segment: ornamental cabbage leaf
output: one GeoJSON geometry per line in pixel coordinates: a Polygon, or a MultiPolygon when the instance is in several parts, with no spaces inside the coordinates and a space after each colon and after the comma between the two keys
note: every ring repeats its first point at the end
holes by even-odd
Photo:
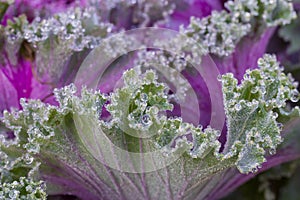
{"type": "MultiPolygon", "coordinates": [[[[222,87],[227,125],[227,139],[224,150],[220,149],[222,144],[218,140],[221,132],[210,127],[195,126],[178,117],[170,117],[164,114],[166,110],[172,110],[173,106],[170,102],[168,88],[164,83],[160,83],[154,70],[143,70],[137,67],[124,72],[120,87],[110,94],[103,94],[99,91],[92,90],[82,87],[80,94],[73,84],[54,91],[58,106],[49,105],[38,100],[21,100],[22,110],[4,113],[1,124],[1,168],[1,183],[0,196],[7,199],[13,198],[26,199],[46,199],[46,194],[70,194],[87,199],[130,199],[133,195],[138,199],[174,199],[206,199],[211,190],[222,181],[222,175],[235,166],[242,173],[251,173],[256,171],[265,160],[268,150],[272,155],[282,140],[281,133],[281,125],[277,120],[280,110],[285,108],[287,101],[298,101],[297,85],[290,75],[284,74],[275,57],[271,55],[266,55],[258,61],[258,69],[247,71],[240,84],[230,73],[220,77],[222,87]],[[104,106],[111,116],[107,120],[101,117],[104,106]],[[126,152],[125,157],[121,158],[118,153],[120,148],[126,152]],[[149,156],[142,156],[137,159],[136,154],[149,156]],[[105,143],[109,139],[112,143],[105,143]]],[[[299,109],[295,108],[292,113],[299,116],[299,109]]]]}

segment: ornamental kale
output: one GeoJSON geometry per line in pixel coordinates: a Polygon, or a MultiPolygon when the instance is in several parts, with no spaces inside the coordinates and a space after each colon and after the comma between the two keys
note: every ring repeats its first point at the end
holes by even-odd
{"type": "MultiPolygon", "coordinates": [[[[253,0],[207,1],[203,0],[185,1],[68,1],[38,2],[16,1],[0,1],[0,52],[0,199],[62,199],[66,198],[94,200],[101,199],[221,199],[251,178],[259,179],[263,194],[266,199],[275,199],[270,180],[286,177],[299,167],[300,153],[298,123],[300,117],[298,83],[299,76],[290,66],[291,53],[298,53],[299,48],[295,42],[286,47],[287,52],[271,50],[272,41],[281,37],[287,41],[297,41],[294,37],[297,14],[289,0],[253,0]],[[276,170],[285,168],[275,176],[276,170]],[[258,174],[271,168],[267,173],[258,174]],[[281,66],[280,61],[288,66],[281,66]]],[[[240,189],[228,198],[238,198],[240,189]]],[[[289,191],[295,183],[291,182],[284,191],[289,191]]]]}

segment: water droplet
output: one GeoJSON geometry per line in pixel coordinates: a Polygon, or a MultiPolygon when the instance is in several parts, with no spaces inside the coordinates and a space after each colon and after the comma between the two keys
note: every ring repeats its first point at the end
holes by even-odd
{"type": "Polygon", "coordinates": [[[148,126],[151,122],[150,116],[147,114],[146,114],[142,116],[141,119],[143,125],[148,126]]]}
{"type": "Polygon", "coordinates": [[[152,109],[153,114],[156,114],[154,115],[158,114],[159,110],[157,106],[153,106],[151,107],[152,109]]]}
{"type": "Polygon", "coordinates": [[[247,106],[250,107],[252,107],[253,103],[252,105],[252,102],[247,102],[247,106]]]}
{"type": "Polygon", "coordinates": [[[261,66],[265,63],[263,59],[261,57],[260,60],[259,58],[257,62],[259,66],[261,66]]]}
{"type": "Polygon", "coordinates": [[[251,89],[251,93],[253,93],[253,94],[258,92],[259,87],[258,89],[258,87],[254,87],[251,89]]]}
{"type": "Polygon", "coordinates": [[[20,192],[16,190],[13,190],[9,192],[9,198],[14,199],[16,199],[19,195],[20,192]]]}
{"type": "Polygon", "coordinates": [[[28,165],[32,164],[32,163],[34,159],[33,157],[28,154],[26,154],[24,158],[25,163],[28,165]]]}
{"type": "Polygon", "coordinates": [[[259,170],[256,168],[252,168],[251,171],[253,173],[255,173],[259,170]]]}
{"type": "Polygon", "coordinates": [[[259,87],[259,88],[262,94],[266,94],[266,87],[262,85],[259,87]]]}
{"type": "Polygon", "coordinates": [[[25,189],[26,189],[27,192],[32,192],[33,190],[32,186],[31,185],[27,185],[25,189]]]}
{"type": "Polygon", "coordinates": [[[277,123],[277,126],[281,131],[283,127],[283,124],[281,123],[277,123]]]}
{"type": "Polygon", "coordinates": [[[236,12],[235,14],[234,12],[234,18],[239,18],[240,17],[240,13],[236,12]]]}
{"type": "Polygon", "coordinates": [[[219,81],[222,81],[222,75],[220,73],[217,77],[218,82],[219,81]]]}
{"type": "Polygon", "coordinates": [[[250,75],[247,73],[244,75],[244,79],[247,80],[251,79],[250,75]]]}
{"type": "Polygon", "coordinates": [[[292,102],[298,102],[299,98],[299,92],[295,89],[296,90],[292,90],[292,94],[291,99],[292,102]]]}
{"type": "Polygon", "coordinates": [[[13,41],[17,40],[17,36],[15,34],[11,34],[7,37],[12,41],[13,41]]]}
{"type": "Polygon", "coordinates": [[[148,100],[148,95],[144,93],[141,93],[140,96],[142,102],[147,102],[148,100]]]}
{"type": "Polygon", "coordinates": [[[271,148],[269,151],[270,155],[274,155],[276,153],[276,149],[275,148],[271,148]]]}
{"type": "Polygon", "coordinates": [[[248,12],[246,12],[243,17],[243,19],[247,22],[249,22],[251,18],[251,14],[248,12]]]}
{"type": "Polygon", "coordinates": [[[243,108],[242,107],[238,102],[235,106],[235,110],[238,111],[239,111],[243,108]]]}
{"type": "Polygon", "coordinates": [[[201,130],[203,129],[203,127],[200,123],[197,127],[198,128],[201,130]]]}

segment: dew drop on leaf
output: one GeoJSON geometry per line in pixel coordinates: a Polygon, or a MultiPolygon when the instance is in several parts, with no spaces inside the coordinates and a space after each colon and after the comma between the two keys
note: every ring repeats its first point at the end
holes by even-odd
{"type": "Polygon", "coordinates": [[[140,97],[142,102],[147,102],[148,100],[148,95],[144,93],[141,93],[140,97]]]}
{"type": "Polygon", "coordinates": [[[299,92],[297,90],[293,90],[292,92],[291,101],[294,102],[298,102],[299,98],[299,92]]]}
{"type": "Polygon", "coordinates": [[[240,111],[242,107],[239,103],[235,105],[235,109],[236,111],[240,111]]]}
{"type": "Polygon", "coordinates": [[[142,123],[144,126],[148,126],[151,122],[150,117],[148,114],[144,114],[146,115],[143,115],[141,121],[142,119],[142,123]]]}

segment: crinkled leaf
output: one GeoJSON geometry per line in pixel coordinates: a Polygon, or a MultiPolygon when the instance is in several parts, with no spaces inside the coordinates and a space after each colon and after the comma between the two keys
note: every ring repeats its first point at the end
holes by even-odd
{"type": "Polygon", "coordinates": [[[112,197],[113,199],[128,198],[133,194],[140,199],[149,198],[186,198],[205,198],[222,177],[216,174],[224,172],[235,165],[243,173],[250,173],[265,161],[265,152],[269,150],[273,151],[282,140],[280,134],[280,129],[276,120],[278,108],[284,108],[287,100],[297,101],[298,97],[296,86],[291,77],[284,74],[273,56],[267,55],[258,61],[259,69],[248,71],[240,85],[232,75],[228,74],[222,77],[224,101],[228,126],[228,139],[224,152],[219,152],[221,144],[218,140],[220,132],[209,127],[204,129],[183,121],[180,117],[170,118],[166,117],[163,112],[172,108],[168,96],[165,85],[158,82],[155,71],[140,72],[138,68],[127,71],[123,76],[124,83],[108,97],[98,91],[94,91],[83,88],[80,96],[76,96],[76,89],[74,85],[55,90],[55,96],[59,103],[58,107],[45,104],[37,100],[22,101],[23,110],[10,113],[5,112],[3,120],[7,129],[14,131],[14,138],[2,137],[1,150],[13,164],[7,164],[7,160],[2,161],[2,171],[4,170],[2,184],[9,184],[22,177],[29,180],[40,177],[47,181],[49,194],[56,194],[65,191],[71,194],[92,199],[112,197]],[[145,153],[149,151],[161,151],[161,158],[170,158],[180,155],[176,160],[163,168],[138,174],[121,171],[103,164],[103,158],[112,159],[119,167],[123,165],[132,170],[139,168],[146,170],[151,166],[157,167],[161,164],[154,158],[149,157],[145,160],[136,161],[134,157],[129,156],[120,164],[113,144],[106,144],[106,149],[102,149],[102,144],[107,138],[128,153],[145,153]],[[108,99],[107,107],[111,114],[111,119],[105,122],[100,119],[102,108],[108,99]],[[101,129],[106,133],[105,138],[96,133],[101,129]],[[140,134],[138,138],[134,137],[132,130],[140,134]],[[140,138],[148,134],[149,138],[140,138]],[[60,186],[65,189],[58,190],[60,186]],[[106,152],[101,150],[110,150],[106,152]],[[19,170],[24,168],[28,170],[19,170]]]}
{"type": "Polygon", "coordinates": [[[281,143],[282,139],[280,135],[281,128],[276,119],[278,117],[278,113],[273,109],[285,107],[287,100],[298,101],[299,95],[297,89],[297,85],[291,77],[284,74],[282,69],[277,62],[275,56],[265,55],[264,57],[258,60],[259,69],[247,71],[240,85],[237,84],[238,81],[234,78],[232,74],[224,75],[222,79],[225,110],[227,117],[227,128],[228,126],[227,140],[225,148],[225,153],[230,152],[232,148],[234,148],[236,141],[246,145],[242,149],[242,154],[240,154],[237,164],[241,172],[249,171],[249,170],[257,168],[264,159],[263,158],[266,149],[270,149],[270,153],[274,153],[277,145],[281,143]],[[250,152],[256,152],[255,155],[247,155],[247,153],[253,154],[250,152]],[[243,161],[243,160],[247,161],[247,166],[243,161]]]}

